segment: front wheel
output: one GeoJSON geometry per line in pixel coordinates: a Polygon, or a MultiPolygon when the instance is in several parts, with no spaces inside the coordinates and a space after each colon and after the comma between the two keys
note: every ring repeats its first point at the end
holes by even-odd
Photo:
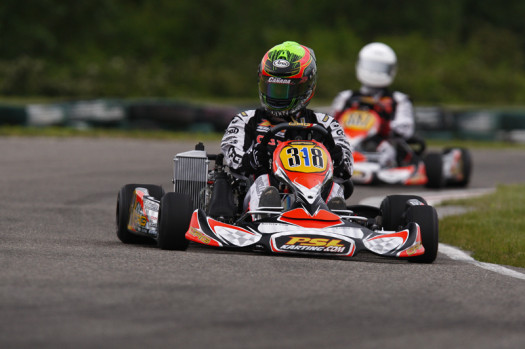
{"type": "Polygon", "coordinates": [[[185,234],[189,227],[193,210],[193,200],[189,195],[173,192],[165,194],[161,201],[159,215],[158,245],[161,249],[168,250],[186,250],[190,242],[185,238],[185,234]]]}
{"type": "Polygon", "coordinates": [[[407,203],[411,200],[416,200],[426,205],[427,204],[426,200],[419,196],[415,195],[390,195],[384,198],[380,206],[381,216],[382,222],[382,226],[384,230],[397,230],[401,228],[405,225],[405,216],[404,214],[407,208],[407,203]]]}
{"type": "Polygon", "coordinates": [[[421,205],[423,206],[415,206],[409,207],[406,213],[406,223],[413,222],[418,224],[420,228],[422,243],[425,249],[425,254],[418,256],[409,258],[409,261],[419,263],[431,263],[436,259],[438,250],[438,233],[439,229],[438,218],[436,210],[431,206],[421,205]]]}

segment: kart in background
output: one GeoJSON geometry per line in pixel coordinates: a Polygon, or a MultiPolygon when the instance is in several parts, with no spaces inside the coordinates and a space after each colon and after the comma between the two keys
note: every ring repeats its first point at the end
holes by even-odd
{"type": "MultiPolygon", "coordinates": [[[[251,182],[248,178],[232,172],[223,163],[223,154],[208,155],[201,144],[194,150],[178,154],[174,157],[174,191],[166,193],[157,185],[129,184],[122,187],[118,196],[116,210],[117,236],[123,243],[142,243],[144,238],[155,240],[161,249],[174,250],[186,250],[191,242],[221,248],[282,254],[315,255],[350,257],[364,251],[387,257],[404,258],[414,262],[431,263],[436,259],[438,244],[438,221],[436,210],[421,197],[412,195],[394,195],[385,197],[379,208],[372,206],[358,205],[330,208],[321,195],[323,187],[330,184],[333,179],[333,167],[330,155],[322,143],[312,140],[291,140],[279,144],[273,153],[270,173],[280,181],[277,205],[244,211],[243,201],[251,182]],[[214,161],[214,167],[209,171],[210,161],[214,161]]],[[[273,127],[262,140],[261,145],[267,145],[272,136],[284,130],[295,128],[327,135],[327,131],[320,126],[311,124],[285,123],[273,127]]]]}
{"type": "Polygon", "coordinates": [[[424,185],[430,188],[441,188],[447,186],[465,187],[469,184],[472,168],[472,159],[469,151],[464,148],[447,148],[439,152],[425,152],[426,146],[425,141],[417,137],[406,140],[398,138],[389,141],[397,149],[398,156],[393,156],[386,161],[380,157],[385,156],[376,150],[379,142],[375,140],[379,131],[380,115],[372,108],[349,108],[343,112],[338,119],[352,147],[354,159],[354,172],[351,180],[357,184],[373,184],[378,183],[404,185],[424,185]]]}

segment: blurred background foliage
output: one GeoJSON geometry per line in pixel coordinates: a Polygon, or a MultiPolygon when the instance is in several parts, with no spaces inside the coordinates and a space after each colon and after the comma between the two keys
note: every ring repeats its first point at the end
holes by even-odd
{"type": "Polygon", "coordinates": [[[256,71],[259,60],[267,49],[285,40],[294,40],[313,48],[317,55],[319,70],[318,99],[330,101],[341,89],[357,88],[354,69],[357,53],[362,46],[371,41],[383,41],[395,49],[399,60],[398,76],[393,87],[411,95],[417,103],[432,103],[523,104],[525,91],[525,2],[518,0],[497,1],[485,0],[442,0],[438,1],[402,0],[398,1],[382,0],[270,0],[254,2],[235,0],[82,0],[71,1],[50,0],[1,0],[0,7],[0,96],[36,96],[78,98],[111,97],[228,98],[256,98],[256,71]]]}

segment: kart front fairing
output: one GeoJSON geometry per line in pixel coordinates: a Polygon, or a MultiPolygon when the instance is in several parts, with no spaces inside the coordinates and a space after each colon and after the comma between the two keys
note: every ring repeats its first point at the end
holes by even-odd
{"type": "Polygon", "coordinates": [[[185,236],[188,240],[210,246],[259,250],[277,253],[297,253],[320,254],[350,257],[363,250],[390,257],[406,257],[424,254],[419,225],[415,223],[409,223],[403,230],[397,231],[371,230],[366,224],[370,218],[357,216],[350,210],[330,210],[322,198],[322,188],[332,179],[333,169],[331,157],[323,144],[314,140],[284,141],[273,152],[272,171],[275,177],[292,191],[294,201],[286,210],[282,207],[259,207],[252,211],[247,212],[233,224],[227,223],[207,216],[201,208],[193,212],[189,228],[185,236]]]}
{"type": "Polygon", "coordinates": [[[422,255],[425,251],[421,241],[421,235],[419,225],[415,223],[409,223],[405,230],[397,231],[371,230],[358,223],[322,209],[316,215],[311,216],[305,210],[297,209],[285,212],[276,217],[266,218],[256,221],[237,224],[227,224],[206,216],[203,210],[197,209],[193,214],[186,238],[191,241],[210,246],[256,250],[278,253],[301,253],[351,257],[362,251],[367,251],[387,257],[410,257],[422,255]]]}
{"type": "Polygon", "coordinates": [[[380,165],[377,153],[367,153],[354,150],[354,156],[355,160],[352,181],[358,184],[370,184],[376,182],[389,184],[410,185],[425,185],[428,180],[426,174],[424,162],[417,158],[412,163],[401,166],[395,166],[387,167],[380,165]]]}

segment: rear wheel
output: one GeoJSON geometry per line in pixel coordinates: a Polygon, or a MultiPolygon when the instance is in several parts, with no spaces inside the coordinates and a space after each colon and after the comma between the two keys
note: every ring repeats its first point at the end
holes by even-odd
{"type": "Polygon", "coordinates": [[[380,209],[382,217],[382,225],[384,230],[397,230],[405,226],[405,216],[404,214],[407,208],[407,202],[410,200],[417,200],[425,204],[428,204],[422,197],[415,195],[391,195],[386,197],[385,198],[380,205],[380,209]]]}
{"type": "Polygon", "coordinates": [[[130,208],[135,188],[139,187],[147,189],[150,195],[156,199],[160,200],[164,194],[164,191],[162,187],[157,185],[141,184],[127,184],[120,189],[117,199],[116,210],[116,223],[117,227],[116,232],[118,239],[124,243],[128,243],[133,244],[151,242],[151,239],[146,237],[135,235],[130,232],[127,227],[129,222],[130,212],[130,208]]]}
{"type": "Polygon", "coordinates": [[[428,180],[426,186],[430,188],[442,188],[445,184],[445,178],[443,172],[443,163],[442,154],[438,153],[430,153],[425,156],[424,161],[427,178],[428,180]]]}
{"type": "Polygon", "coordinates": [[[420,263],[431,263],[436,259],[438,250],[438,231],[439,229],[437,211],[431,206],[413,206],[408,208],[406,215],[406,222],[416,222],[420,227],[422,242],[425,249],[425,254],[418,256],[409,258],[409,261],[420,263]]]}
{"type": "Polygon", "coordinates": [[[462,156],[463,176],[463,180],[458,183],[458,185],[465,187],[469,184],[472,170],[472,158],[470,152],[466,149],[462,148],[461,151],[462,156]]]}
{"type": "Polygon", "coordinates": [[[158,245],[161,249],[168,250],[186,250],[188,246],[189,242],[185,237],[185,234],[188,229],[193,211],[193,200],[189,195],[173,192],[165,194],[161,201],[159,215],[158,245]]]}

